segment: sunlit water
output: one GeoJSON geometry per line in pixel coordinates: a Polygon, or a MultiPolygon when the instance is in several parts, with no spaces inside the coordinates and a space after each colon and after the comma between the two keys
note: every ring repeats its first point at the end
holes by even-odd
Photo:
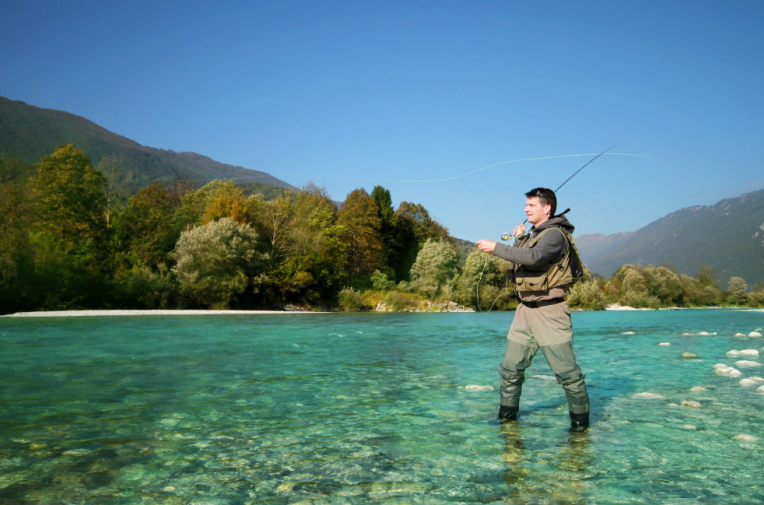
{"type": "Polygon", "coordinates": [[[759,356],[727,357],[729,350],[762,349],[764,339],[738,336],[764,326],[764,311],[690,310],[686,311],[574,313],[575,347],[591,393],[593,427],[586,433],[570,432],[565,396],[539,352],[524,388],[519,422],[502,425],[495,420],[498,406],[498,366],[513,313],[201,316],[0,319],[0,504],[369,504],[505,503],[520,504],[751,504],[764,502],[761,482],[764,469],[764,395],[739,380],[764,375],[764,368],[735,366],[737,360],[764,362],[759,356]],[[714,372],[717,362],[738,368],[743,374],[735,378],[714,372]],[[700,359],[682,358],[684,352],[696,353],[700,359]]]}

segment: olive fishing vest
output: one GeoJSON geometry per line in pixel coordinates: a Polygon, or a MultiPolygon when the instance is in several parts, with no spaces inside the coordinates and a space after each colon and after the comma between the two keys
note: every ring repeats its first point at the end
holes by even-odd
{"type": "Polygon", "coordinates": [[[521,238],[517,247],[530,248],[535,246],[544,234],[553,229],[559,230],[565,239],[566,250],[562,256],[553,263],[544,265],[538,270],[533,270],[525,266],[514,264],[514,277],[518,291],[547,291],[552,288],[573,284],[583,277],[584,269],[572,236],[567,230],[561,227],[552,226],[544,229],[531,238],[529,234],[521,238]]]}

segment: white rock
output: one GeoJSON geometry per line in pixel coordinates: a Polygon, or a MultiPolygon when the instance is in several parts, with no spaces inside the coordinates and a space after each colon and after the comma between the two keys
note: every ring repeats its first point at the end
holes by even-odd
{"type": "Polygon", "coordinates": [[[700,357],[696,354],[691,352],[685,352],[682,354],[682,358],[687,359],[697,359],[700,357]]]}
{"type": "Polygon", "coordinates": [[[699,402],[690,400],[692,401],[682,401],[682,406],[686,407],[695,408],[701,408],[702,406],[699,402]]]}
{"type": "Polygon", "coordinates": [[[762,333],[757,331],[751,331],[748,336],[751,337],[762,337],[762,333]]]}
{"type": "Polygon", "coordinates": [[[492,391],[495,389],[491,386],[472,385],[469,385],[465,386],[465,389],[472,391],[492,391]]]}
{"type": "Polygon", "coordinates": [[[742,353],[738,350],[733,350],[735,349],[728,351],[726,354],[727,356],[736,357],[740,355],[742,353]]]}
{"type": "Polygon", "coordinates": [[[740,385],[745,387],[752,386],[757,384],[757,381],[754,380],[749,378],[746,378],[739,381],[740,385]]]}
{"type": "Polygon", "coordinates": [[[718,366],[720,365],[715,365],[715,371],[717,374],[730,376],[731,377],[738,377],[743,374],[738,370],[732,367],[724,365],[718,366]]]}
{"type": "Polygon", "coordinates": [[[689,390],[692,392],[703,392],[707,391],[707,389],[703,387],[697,386],[695,387],[693,387],[689,390]]]}
{"type": "Polygon", "coordinates": [[[662,346],[671,346],[671,343],[665,342],[663,342],[658,345],[662,346]]]}
{"type": "Polygon", "coordinates": [[[756,389],[756,392],[763,393],[764,393],[764,385],[761,386],[756,389]]]}
{"type": "Polygon", "coordinates": [[[740,351],[740,355],[744,355],[757,356],[759,355],[759,351],[755,349],[746,349],[740,351]]]}
{"type": "Polygon", "coordinates": [[[701,331],[700,333],[699,331],[699,335],[703,336],[707,336],[711,334],[710,333],[705,331],[701,331]]]}
{"type": "Polygon", "coordinates": [[[684,429],[691,430],[695,430],[697,429],[696,426],[688,424],[681,426],[684,429]]]}
{"type": "Polygon", "coordinates": [[[620,334],[625,335],[633,335],[636,333],[632,331],[626,331],[628,332],[623,332],[620,334]]]}
{"type": "Polygon", "coordinates": [[[633,394],[633,398],[638,399],[664,399],[665,397],[661,395],[653,393],[648,392],[644,392],[642,393],[638,393],[634,395],[633,394]]]}
{"type": "Polygon", "coordinates": [[[745,360],[740,360],[735,363],[737,366],[745,368],[746,367],[754,367],[761,366],[761,364],[757,362],[753,361],[745,360]]]}
{"type": "Polygon", "coordinates": [[[756,382],[764,382],[764,378],[758,377],[751,377],[750,379],[756,382]]]}
{"type": "Polygon", "coordinates": [[[754,442],[758,440],[758,438],[754,436],[746,434],[740,434],[733,437],[734,439],[746,442],[754,442]]]}
{"type": "Polygon", "coordinates": [[[737,333],[733,336],[736,337],[746,337],[746,335],[741,333],[737,333]]]}

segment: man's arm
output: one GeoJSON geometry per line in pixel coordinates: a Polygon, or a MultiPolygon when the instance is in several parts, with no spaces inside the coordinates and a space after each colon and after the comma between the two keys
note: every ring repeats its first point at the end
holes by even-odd
{"type": "Polygon", "coordinates": [[[494,255],[513,263],[531,267],[535,267],[551,263],[560,258],[565,251],[566,243],[565,239],[561,231],[553,228],[543,234],[536,246],[529,248],[514,247],[499,243],[497,243],[492,251],[494,255]]]}

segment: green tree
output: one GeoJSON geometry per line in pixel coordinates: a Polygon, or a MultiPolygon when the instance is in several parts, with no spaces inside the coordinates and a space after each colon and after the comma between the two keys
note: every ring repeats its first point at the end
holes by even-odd
{"type": "Polygon", "coordinates": [[[749,302],[749,298],[747,293],[748,289],[748,286],[745,280],[740,277],[734,276],[729,279],[728,290],[730,301],[736,305],[747,305],[749,302]]]}
{"type": "Polygon", "coordinates": [[[94,169],[87,155],[70,144],[58,147],[53,153],[42,160],[35,176],[31,178],[30,183],[34,193],[36,216],[36,230],[50,234],[59,239],[72,242],[97,238],[102,234],[106,226],[104,217],[105,203],[104,189],[106,181],[104,177],[94,169]]]}
{"type": "Polygon", "coordinates": [[[115,218],[114,227],[118,250],[117,254],[122,260],[123,268],[130,269],[135,266],[154,268],[161,263],[166,262],[180,234],[180,230],[173,224],[174,212],[174,204],[172,195],[162,183],[154,183],[141,190],[128,200],[128,204],[115,218]]]}
{"type": "Polygon", "coordinates": [[[394,238],[390,252],[388,263],[393,270],[398,280],[410,280],[410,270],[414,263],[421,248],[428,239],[454,241],[449,235],[447,229],[432,219],[428,211],[420,204],[416,204],[403,201],[395,212],[396,221],[394,238]]]}
{"type": "Polygon", "coordinates": [[[417,256],[416,260],[411,270],[411,289],[429,297],[435,297],[441,294],[458,272],[459,258],[458,250],[450,243],[442,239],[438,240],[428,239],[417,256]]]}
{"type": "Polygon", "coordinates": [[[517,302],[514,296],[514,284],[510,279],[511,263],[489,254],[483,253],[475,248],[467,257],[463,266],[461,274],[456,279],[456,286],[455,301],[462,305],[473,307],[479,310],[488,310],[493,307],[502,310],[514,308],[517,302]]]}
{"type": "Polygon", "coordinates": [[[248,288],[256,290],[262,281],[261,276],[264,270],[266,257],[257,252],[257,235],[250,225],[240,224],[229,218],[222,218],[182,233],[175,248],[177,263],[173,269],[180,285],[181,295],[192,305],[217,308],[226,308],[235,300],[236,296],[245,292],[248,288]]]}

